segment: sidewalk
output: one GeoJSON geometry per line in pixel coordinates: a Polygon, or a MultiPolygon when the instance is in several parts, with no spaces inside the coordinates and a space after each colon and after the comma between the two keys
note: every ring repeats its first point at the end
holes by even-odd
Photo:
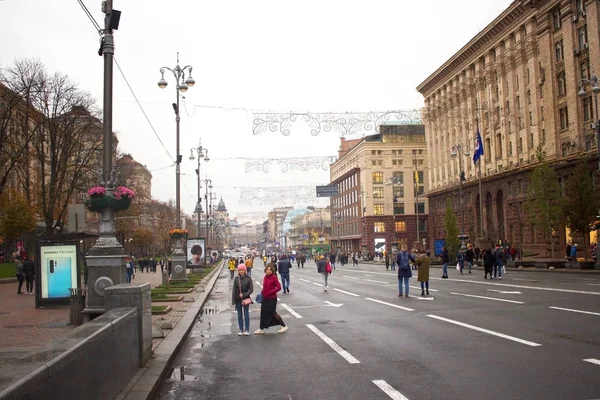
{"type": "MultiPolygon", "coordinates": [[[[76,327],[76,325],[69,325],[69,306],[35,309],[35,296],[25,294],[17,295],[18,283],[0,284],[0,350],[9,348],[20,347],[34,348],[42,345],[76,327]]],[[[149,282],[154,287],[161,284],[161,274],[158,267],[156,273],[137,273],[134,282],[139,283],[149,282]]],[[[161,316],[153,316],[153,323],[155,318],[161,316]]]]}

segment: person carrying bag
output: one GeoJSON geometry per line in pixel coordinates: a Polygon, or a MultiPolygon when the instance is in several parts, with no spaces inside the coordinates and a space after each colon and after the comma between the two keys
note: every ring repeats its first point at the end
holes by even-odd
{"type": "Polygon", "coordinates": [[[245,264],[240,264],[237,269],[238,271],[238,276],[234,285],[233,284],[232,302],[235,306],[237,311],[239,331],[238,336],[249,336],[249,326],[250,322],[249,313],[249,306],[253,303],[251,297],[253,290],[253,281],[247,274],[247,268],[245,264]]]}

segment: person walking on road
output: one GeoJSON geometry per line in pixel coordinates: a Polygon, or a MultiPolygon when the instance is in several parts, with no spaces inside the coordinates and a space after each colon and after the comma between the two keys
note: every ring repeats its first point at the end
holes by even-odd
{"type": "Polygon", "coordinates": [[[247,269],[247,273],[248,277],[251,277],[252,275],[253,262],[253,258],[249,257],[245,260],[244,264],[246,265],[247,269]]]}
{"type": "Polygon", "coordinates": [[[493,279],[497,279],[502,280],[503,253],[503,249],[499,246],[501,245],[496,245],[496,248],[494,252],[494,274],[493,279]]]}
{"type": "Polygon", "coordinates": [[[408,251],[406,245],[402,245],[401,251],[397,254],[398,276],[399,288],[399,292],[398,297],[403,297],[403,283],[404,285],[404,296],[407,297],[409,296],[409,280],[412,276],[410,261],[414,262],[414,258],[408,251]]]}
{"type": "Polygon", "coordinates": [[[23,263],[18,257],[16,260],[16,276],[18,280],[18,289],[17,294],[23,294],[22,289],[23,284],[25,279],[25,274],[23,268],[23,263]]]}
{"type": "Polygon", "coordinates": [[[467,250],[465,254],[465,259],[468,265],[468,273],[471,274],[472,272],[472,268],[475,256],[471,245],[469,245],[467,250]]]}
{"type": "Polygon", "coordinates": [[[236,262],[234,258],[232,257],[231,256],[228,262],[228,266],[230,273],[230,279],[234,279],[234,275],[236,267],[236,262]]]}
{"type": "Polygon", "coordinates": [[[441,278],[444,279],[448,279],[447,265],[450,261],[448,249],[445,247],[443,247],[441,256],[443,267],[443,274],[441,278]]]}
{"type": "Polygon", "coordinates": [[[425,295],[429,296],[429,277],[430,263],[430,259],[427,255],[424,250],[421,250],[419,255],[415,262],[418,268],[418,281],[420,282],[422,293],[421,291],[421,296],[425,296],[425,295]]]}
{"type": "Polygon", "coordinates": [[[386,271],[389,270],[390,264],[390,257],[389,253],[386,252],[385,257],[385,261],[386,271]]]}
{"type": "Polygon", "coordinates": [[[132,261],[128,258],[126,258],[126,283],[131,283],[132,278],[133,274],[133,266],[132,261]]]}
{"type": "Polygon", "coordinates": [[[237,312],[239,332],[237,336],[249,336],[249,327],[250,323],[249,312],[249,308],[252,303],[251,296],[253,292],[253,282],[251,278],[247,276],[247,268],[245,264],[241,264],[237,266],[238,273],[238,277],[235,278],[233,286],[232,299],[232,304],[234,304],[237,312]]]}
{"type": "Polygon", "coordinates": [[[263,280],[263,287],[261,292],[262,298],[260,320],[260,329],[254,332],[256,336],[265,334],[265,330],[272,326],[281,325],[278,333],[285,333],[288,329],[281,317],[276,311],[277,299],[277,294],[281,289],[281,285],[275,273],[272,265],[268,265],[265,269],[265,276],[263,280]]]}
{"type": "MultiPolygon", "coordinates": [[[[328,273],[327,271],[329,262],[328,261],[324,256],[320,256],[318,261],[317,264],[317,271],[320,275],[321,274],[323,285],[324,291],[328,291],[328,276],[331,271],[328,273]]],[[[330,271],[331,270],[331,266],[329,266],[330,271]]]]}
{"type": "Polygon", "coordinates": [[[483,261],[484,265],[484,278],[488,280],[487,276],[489,273],[490,279],[493,279],[492,273],[495,260],[494,254],[491,248],[486,248],[488,249],[484,249],[484,251],[481,257],[483,261]]]}
{"type": "Polygon", "coordinates": [[[287,255],[283,255],[278,262],[278,271],[281,277],[282,284],[283,288],[283,293],[289,293],[290,279],[290,271],[293,267],[287,255]]]}
{"type": "Polygon", "coordinates": [[[35,274],[35,264],[33,260],[28,258],[28,256],[24,257],[23,267],[26,283],[26,293],[32,295],[33,293],[33,286],[35,274]]]}
{"type": "Polygon", "coordinates": [[[356,252],[354,252],[353,255],[353,266],[358,266],[358,256],[356,252]]]}

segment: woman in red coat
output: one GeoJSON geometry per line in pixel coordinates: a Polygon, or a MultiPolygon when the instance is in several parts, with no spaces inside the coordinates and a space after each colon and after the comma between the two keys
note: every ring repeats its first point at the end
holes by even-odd
{"type": "Polygon", "coordinates": [[[288,328],[283,321],[280,315],[276,312],[277,298],[277,294],[281,289],[281,285],[275,273],[272,265],[269,263],[265,269],[265,275],[263,281],[261,310],[260,321],[260,330],[255,331],[255,335],[261,335],[266,334],[264,330],[272,326],[281,325],[278,333],[282,333],[287,332],[288,328]]]}

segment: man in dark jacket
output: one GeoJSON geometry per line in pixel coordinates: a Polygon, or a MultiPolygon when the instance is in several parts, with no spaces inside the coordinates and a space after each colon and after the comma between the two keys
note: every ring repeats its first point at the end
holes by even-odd
{"type": "Polygon", "coordinates": [[[284,294],[287,293],[289,294],[290,278],[290,269],[292,269],[292,265],[287,255],[282,255],[280,259],[277,263],[277,269],[281,277],[283,292],[284,294]]]}
{"type": "Polygon", "coordinates": [[[490,279],[494,278],[492,276],[492,272],[495,259],[494,254],[491,248],[489,248],[484,250],[482,257],[484,264],[484,278],[487,279],[487,275],[490,274],[490,279]]]}
{"type": "Polygon", "coordinates": [[[472,267],[475,256],[475,254],[473,251],[472,246],[469,246],[465,254],[465,259],[468,264],[468,273],[471,274],[472,267]]]}
{"type": "Polygon", "coordinates": [[[445,247],[443,247],[441,257],[443,265],[443,274],[441,278],[444,279],[448,279],[447,265],[450,261],[448,249],[445,247]]]}
{"type": "Polygon", "coordinates": [[[26,290],[27,294],[33,294],[33,285],[35,273],[35,265],[34,261],[25,256],[23,264],[23,271],[25,275],[26,285],[26,290]]]}

